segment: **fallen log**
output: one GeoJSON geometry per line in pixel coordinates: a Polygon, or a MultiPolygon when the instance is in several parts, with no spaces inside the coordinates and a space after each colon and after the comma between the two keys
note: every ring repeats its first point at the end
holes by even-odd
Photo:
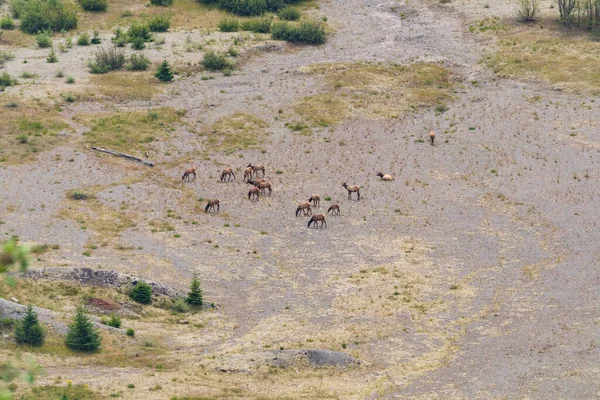
{"type": "Polygon", "coordinates": [[[129,159],[150,167],[154,167],[154,164],[150,162],[145,161],[137,157],[133,156],[123,153],[107,149],[100,148],[92,146],[91,148],[94,150],[102,152],[121,157],[129,159]]]}

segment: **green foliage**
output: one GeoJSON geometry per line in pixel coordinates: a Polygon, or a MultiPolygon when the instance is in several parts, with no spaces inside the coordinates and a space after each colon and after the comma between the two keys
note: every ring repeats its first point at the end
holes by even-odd
{"type": "Polygon", "coordinates": [[[90,45],[90,37],[88,33],[84,32],[79,35],[77,40],[77,44],[81,46],[86,46],[90,45]]]}
{"type": "Polygon", "coordinates": [[[163,14],[158,15],[154,15],[148,22],[148,27],[151,32],[165,32],[169,29],[171,22],[171,16],[163,14]]]}
{"type": "Polygon", "coordinates": [[[191,283],[190,287],[190,291],[186,297],[185,302],[193,306],[201,306],[203,303],[203,296],[202,291],[200,287],[200,282],[197,276],[195,275],[191,283]]]}
{"type": "Polygon", "coordinates": [[[90,389],[87,385],[81,384],[77,385],[57,386],[38,386],[33,388],[30,393],[24,394],[19,397],[19,400],[64,400],[62,399],[71,400],[99,400],[100,396],[95,392],[90,389]]]}
{"type": "Polygon", "coordinates": [[[326,38],[325,26],[322,22],[316,21],[305,21],[298,24],[287,22],[275,22],[271,28],[271,32],[273,39],[279,40],[283,40],[296,43],[313,44],[321,44],[325,42],[326,38]]]}
{"type": "Polygon", "coordinates": [[[24,134],[21,134],[17,136],[17,140],[19,144],[25,144],[27,143],[29,138],[28,135],[24,134]]]}
{"type": "Polygon", "coordinates": [[[208,70],[213,71],[228,69],[233,69],[235,65],[232,61],[227,58],[225,54],[214,52],[216,51],[207,51],[204,55],[202,62],[203,66],[208,70]]]}
{"type": "Polygon", "coordinates": [[[269,33],[271,29],[272,21],[270,18],[256,18],[243,21],[241,25],[241,30],[254,32],[257,33],[269,33]]]}
{"type": "Polygon", "coordinates": [[[288,6],[279,10],[278,15],[278,16],[281,20],[294,21],[299,20],[301,15],[300,11],[296,8],[294,7],[288,6]]]}
{"type": "Polygon", "coordinates": [[[26,246],[19,245],[17,239],[11,238],[4,243],[2,250],[0,253],[0,273],[3,273],[9,270],[13,265],[18,264],[20,272],[24,272],[28,267],[30,262],[29,257],[29,250],[26,246]]]}
{"type": "Polygon", "coordinates": [[[101,43],[101,39],[98,31],[94,31],[93,34],[93,36],[90,42],[92,43],[90,44],[99,44],[101,43]]]}
{"type": "Polygon", "coordinates": [[[1,29],[10,30],[14,29],[15,26],[14,21],[9,15],[4,15],[0,20],[0,27],[1,29]]]}
{"type": "Polygon", "coordinates": [[[150,304],[152,296],[152,289],[150,285],[140,280],[134,287],[131,292],[130,297],[135,301],[142,304],[150,304]]]}
{"type": "Polygon", "coordinates": [[[150,0],[150,2],[152,5],[159,6],[169,6],[173,4],[173,0],[150,0]]]}
{"type": "Polygon", "coordinates": [[[143,38],[141,37],[137,37],[133,39],[131,45],[132,49],[137,50],[143,50],[145,47],[145,43],[143,38]]]}
{"type": "Polygon", "coordinates": [[[115,37],[111,38],[111,40],[115,46],[120,47],[125,47],[128,41],[128,38],[125,32],[119,27],[118,26],[114,32],[115,37]]]}
{"type": "Polygon", "coordinates": [[[147,69],[149,64],[150,64],[150,61],[145,55],[141,54],[137,54],[133,53],[129,58],[128,64],[127,67],[128,70],[137,71],[142,71],[147,69]]]}
{"type": "Polygon", "coordinates": [[[184,313],[189,311],[189,307],[183,299],[178,299],[173,302],[172,306],[172,310],[175,312],[184,313]]]}
{"type": "Polygon", "coordinates": [[[127,37],[129,42],[133,42],[137,38],[142,38],[145,43],[151,40],[150,30],[147,24],[143,22],[139,21],[134,21],[130,26],[127,32],[127,37]]]}
{"type": "Polygon", "coordinates": [[[167,60],[164,60],[158,68],[155,74],[155,77],[164,82],[168,82],[173,80],[173,74],[167,60]]]}
{"type": "Polygon", "coordinates": [[[96,52],[93,59],[88,63],[88,67],[90,68],[90,72],[96,74],[101,74],[121,69],[124,65],[126,61],[126,58],[124,53],[115,48],[108,49],[101,49],[96,52]]]}
{"type": "Polygon", "coordinates": [[[87,11],[106,11],[106,10],[108,6],[108,1],[106,0],[79,0],[79,2],[82,8],[87,11]]]}
{"type": "Polygon", "coordinates": [[[30,304],[26,312],[21,321],[18,322],[15,328],[15,339],[17,343],[35,346],[40,346],[44,343],[45,334],[44,330],[39,323],[37,315],[30,304]]]}
{"type": "Polygon", "coordinates": [[[37,45],[41,48],[47,48],[51,46],[52,44],[52,39],[49,32],[47,31],[41,31],[35,37],[37,45]]]}
{"type": "Polygon", "coordinates": [[[229,17],[224,17],[219,21],[218,26],[219,30],[223,32],[236,32],[240,30],[240,23],[238,19],[229,17]]]}
{"type": "Polygon", "coordinates": [[[120,328],[122,324],[121,318],[118,315],[112,314],[109,319],[104,318],[100,321],[105,325],[110,326],[116,328],[120,328]]]}
{"type": "Polygon", "coordinates": [[[267,11],[267,0],[220,0],[219,5],[226,10],[236,14],[245,16],[260,15],[267,11]]]}
{"type": "Polygon", "coordinates": [[[67,5],[61,0],[12,0],[13,17],[21,19],[20,29],[25,33],[34,34],[44,30],[55,31],[55,32],[71,30],[77,26],[77,14],[73,5],[67,5]]]}
{"type": "Polygon", "coordinates": [[[135,330],[132,328],[128,328],[126,331],[126,335],[132,337],[136,336],[135,335],[135,330]]]}
{"type": "Polygon", "coordinates": [[[46,59],[48,63],[54,63],[58,62],[58,58],[53,47],[52,47],[50,52],[47,58],[46,59]]]}
{"type": "Polygon", "coordinates": [[[0,92],[3,88],[14,85],[18,82],[10,76],[7,72],[3,72],[0,76],[0,92]]]}
{"type": "Polygon", "coordinates": [[[77,311],[72,324],[69,326],[69,330],[66,337],[65,343],[71,350],[86,352],[94,352],[99,350],[101,345],[101,337],[99,332],[90,320],[83,307],[78,307],[77,311]]]}
{"type": "Polygon", "coordinates": [[[6,62],[11,60],[14,58],[14,54],[9,52],[4,51],[0,51],[0,68],[3,67],[6,62]]]}

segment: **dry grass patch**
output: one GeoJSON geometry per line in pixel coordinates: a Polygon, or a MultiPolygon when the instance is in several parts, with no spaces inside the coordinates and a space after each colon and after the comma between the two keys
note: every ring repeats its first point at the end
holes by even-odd
{"type": "Polygon", "coordinates": [[[35,36],[26,34],[17,29],[12,30],[3,30],[2,38],[0,41],[1,44],[5,46],[16,47],[20,48],[24,47],[28,47],[32,46],[35,42],[35,36]]]}
{"type": "Polygon", "coordinates": [[[404,66],[388,64],[353,63],[355,64],[321,64],[308,67],[305,71],[324,77],[328,87],[327,92],[332,94],[320,94],[305,98],[294,106],[294,111],[315,126],[327,126],[357,115],[366,118],[396,118],[412,108],[437,105],[451,98],[450,91],[454,83],[454,77],[450,71],[436,64],[421,63],[404,66]]]}
{"type": "Polygon", "coordinates": [[[94,88],[87,91],[82,94],[82,100],[91,99],[95,99],[97,95],[113,100],[123,101],[140,100],[150,100],[156,95],[160,93],[162,88],[154,77],[150,67],[148,71],[135,72],[127,71],[117,71],[105,74],[96,75],[92,75],[91,82],[94,88]]]}
{"type": "Polygon", "coordinates": [[[241,112],[237,112],[231,115],[221,118],[214,123],[208,128],[204,130],[204,136],[206,136],[208,147],[212,150],[221,151],[230,154],[238,150],[257,148],[267,137],[265,129],[269,126],[265,121],[257,117],[241,112]]]}
{"type": "Polygon", "coordinates": [[[181,117],[173,108],[165,107],[145,111],[123,112],[99,114],[77,115],[76,121],[89,127],[89,131],[84,134],[85,140],[89,145],[108,148],[119,151],[129,151],[133,150],[142,151],[149,149],[154,142],[167,137],[175,128],[176,124],[180,122],[181,117]]]}

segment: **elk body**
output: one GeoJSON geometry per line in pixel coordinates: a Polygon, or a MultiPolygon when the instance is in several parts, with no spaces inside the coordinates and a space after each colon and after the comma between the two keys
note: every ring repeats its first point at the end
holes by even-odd
{"type": "Polygon", "coordinates": [[[301,211],[303,211],[305,216],[308,215],[312,215],[312,212],[310,202],[301,202],[298,206],[297,210],[296,211],[296,217],[298,216],[301,211]]]}
{"type": "Polygon", "coordinates": [[[192,167],[185,170],[183,175],[182,177],[182,181],[189,181],[191,176],[193,175],[194,181],[196,178],[196,169],[193,165],[192,167]]]}
{"type": "Polygon", "coordinates": [[[227,168],[222,171],[220,179],[223,183],[225,180],[226,177],[228,182],[232,176],[234,181],[235,179],[235,175],[232,168],[227,168]]]}
{"type": "Polygon", "coordinates": [[[246,167],[252,168],[252,174],[254,175],[258,175],[258,171],[261,171],[264,178],[265,174],[265,166],[261,164],[262,165],[252,165],[251,163],[246,167]]]}
{"type": "Polygon", "coordinates": [[[220,208],[220,203],[218,199],[213,199],[215,200],[209,200],[205,208],[205,213],[209,212],[209,210],[215,211],[215,207],[216,207],[216,211],[218,212],[220,208]]]}
{"type": "Polygon", "coordinates": [[[255,199],[257,202],[259,199],[259,191],[258,187],[254,186],[253,186],[249,189],[248,194],[248,199],[253,200],[251,199],[255,199]]]}
{"type": "Polygon", "coordinates": [[[316,207],[320,206],[320,195],[316,194],[312,194],[312,196],[307,200],[312,203],[314,207],[316,207]]]}
{"type": "Polygon", "coordinates": [[[244,169],[243,177],[244,181],[248,181],[251,179],[253,172],[253,171],[252,167],[248,167],[244,169]]]}
{"type": "Polygon", "coordinates": [[[387,174],[383,174],[382,172],[378,172],[377,175],[377,176],[381,177],[383,181],[392,181],[394,179],[391,175],[387,174]]]}
{"type": "Polygon", "coordinates": [[[311,224],[314,224],[316,229],[318,222],[320,222],[320,226],[318,227],[323,227],[323,224],[326,228],[327,226],[326,220],[324,214],[316,214],[312,216],[308,223],[308,228],[310,228],[311,224]]]}
{"type": "Polygon", "coordinates": [[[266,194],[266,191],[268,188],[269,192],[269,196],[272,192],[272,187],[271,183],[263,179],[258,179],[260,180],[252,180],[248,181],[248,183],[253,185],[258,188],[259,188],[261,193],[266,194]]]}
{"type": "Polygon", "coordinates": [[[430,131],[429,136],[430,143],[433,147],[434,146],[435,136],[436,138],[436,133],[434,131],[430,131]]]}
{"type": "Polygon", "coordinates": [[[357,185],[348,186],[347,183],[343,183],[342,185],[348,192],[348,199],[351,199],[351,195],[353,192],[357,193],[357,200],[360,200],[360,187],[357,185]]]}
{"type": "Polygon", "coordinates": [[[340,208],[338,204],[335,204],[330,206],[327,212],[328,214],[330,213],[333,215],[340,215],[340,208]]]}

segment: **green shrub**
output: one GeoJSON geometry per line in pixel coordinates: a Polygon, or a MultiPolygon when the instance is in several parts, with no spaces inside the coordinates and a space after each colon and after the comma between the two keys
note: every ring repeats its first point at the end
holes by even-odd
{"type": "Polygon", "coordinates": [[[172,307],[171,307],[174,312],[184,313],[189,311],[189,307],[183,299],[178,299],[173,302],[172,307]]]}
{"type": "Polygon", "coordinates": [[[74,190],[71,194],[71,198],[75,200],[84,200],[88,199],[89,196],[85,192],[77,190],[74,190]]]}
{"type": "Polygon", "coordinates": [[[28,141],[28,135],[24,134],[21,134],[17,136],[17,142],[20,144],[26,144],[28,141]]]}
{"type": "Polygon", "coordinates": [[[65,101],[69,103],[73,103],[76,99],[76,97],[74,94],[70,93],[65,93],[67,94],[63,94],[62,96],[65,101]]]}
{"type": "Polygon", "coordinates": [[[39,346],[43,344],[45,336],[44,330],[39,323],[37,315],[30,304],[26,313],[20,321],[15,325],[15,339],[17,343],[35,346],[39,346]]]}
{"type": "Polygon", "coordinates": [[[100,321],[105,325],[110,326],[116,328],[120,328],[122,324],[121,318],[118,315],[112,314],[109,319],[104,318],[100,321]]]}
{"type": "Polygon", "coordinates": [[[267,5],[267,0],[220,0],[219,5],[226,10],[236,14],[245,16],[260,15],[264,13],[268,10],[267,5]]]}
{"type": "Polygon", "coordinates": [[[20,28],[24,33],[35,34],[44,30],[55,31],[55,32],[71,30],[77,26],[77,14],[75,8],[70,5],[65,5],[62,0],[13,0],[12,4],[13,8],[13,17],[21,19],[20,28]]]}
{"type": "Polygon", "coordinates": [[[162,13],[161,15],[156,15],[151,18],[148,22],[148,27],[151,32],[165,32],[169,29],[171,21],[171,17],[162,13]]]}
{"type": "Polygon", "coordinates": [[[101,39],[98,31],[94,31],[93,34],[92,38],[90,42],[92,43],[90,44],[99,44],[101,43],[101,39]]]}
{"type": "Polygon", "coordinates": [[[143,38],[141,37],[137,37],[132,40],[131,45],[132,49],[137,50],[143,50],[145,47],[145,43],[143,38]]]}
{"type": "Polygon", "coordinates": [[[172,5],[173,1],[174,0],[150,0],[150,2],[152,5],[161,6],[168,6],[172,5]]]}
{"type": "Polygon", "coordinates": [[[326,38],[325,25],[318,21],[306,21],[299,24],[295,24],[287,22],[278,22],[273,24],[271,28],[271,32],[273,39],[279,40],[283,40],[296,43],[313,44],[321,44],[325,42],[326,38]]]}
{"type": "Polygon", "coordinates": [[[90,45],[90,38],[89,34],[84,32],[79,35],[77,40],[77,44],[81,46],[86,46],[90,45]]]}
{"type": "Polygon", "coordinates": [[[68,84],[74,84],[75,82],[75,78],[71,76],[67,77],[67,78],[65,82],[68,84]]]}
{"type": "Polygon", "coordinates": [[[105,49],[104,48],[99,50],[94,54],[94,58],[88,64],[91,73],[98,74],[108,73],[107,72],[121,69],[126,62],[126,58],[124,53],[115,48],[105,49]]]}
{"type": "Polygon", "coordinates": [[[191,283],[190,287],[190,291],[186,297],[185,302],[193,306],[201,306],[203,303],[203,296],[202,291],[200,287],[200,282],[196,274],[191,283]]]}
{"type": "Polygon", "coordinates": [[[241,26],[241,30],[254,32],[257,33],[269,33],[271,29],[272,20],[268,18],[253,18],[255,19],[250,19],[242,22],[241,26]]]}
{"type": "Polygon", "coordinates": [[[128,40],[126,33],[119,27],[118,26],[114,32],[115,37],[111,38],[111,40],[115,46],[119,47],[123,47],[127,44],[128,40]]]}
{"type": "Polygon", "coordinates": [[[14,20],[8,15],[4,15],[0,20],[0,27],[1,29],[10,30],[14,29],[15,23],[14,25],[14,20]]]}
{"type": "Polygon", "coordinates": [[[87,11],[104,11],[107,9],[108,5],[108,1],[106,0],[79,0],[79,2],[82,8],[87,11]]]}
{"type": "Polygon", "coordinates": [[[150,63],[150,61],[145,55],[141,54],[132,54],[129,58],[128,64],[127,67],[128,70],[136,71],[140,71],[147,70],[148,66],[150,63]]]}
{"type": "Polygon", "coordinates": [[[3,67],[6,62],[11,60],[14,59],[14,54],[9,52],[4,51],[0,51],[0,68],[3,67]]]}
{"type": "Polygon", "coordinates": [[[58,58],[53,47],[52,47],[50,52],[47,58],[46,59],[48,63],[54,63],[58,62],[58,58]]]}
{"type": "Polygon", "coordinates": [[[128,41],[133,42],[137,38],[142,38],[144,42],[151,41],[151,36],[149,28],[147,24],[140,21],[134,21],[130,26],[127,32],[128,41]]]}
{"type": "Polygon", "coordinates": [[[152,294],[152,290],[151,286],[146,283],[140,280],[134,287],[131,292],[130,297],[135,301],[142,304],[150,304],[152,294]]]}
{"type": "Polygon", "coordinates": [[[72,350],[86,352],[94,352],[100,349],[101,343],[101,337],[99,332],[92,323],[82,307],[78,307],[77,311],[72,324],[70,326],[65,341],[66,346],[72,350]]]}
{"type": "Polygon", "coordinates": [[[234,65],[232,61],[228,59],[225,55],[211,50],[205,53],[202,61],[203,65],[207,70],[214,71],[226,69],[226,68],[233,69],[234,65]]]}
{"type": "Polygon", "coordinates": [[[300,19],[301,14],[299,10],[297,8],[288,6],[279,10],[278,15],[279,18],[283,20],[291,21],[295,21],[300,19]]]}
{"type": "Polygon", "coordinates": [[[43,48],[47,48],[51,46],[52,44],[52,39],[49,32],[47,31],[41,31],[35,37],[38,47],[43,48]]]}
{"type": "Polygon", "coordinates": [[[229,17],[224,17],[219,21],[218,26],[219,30],[223,32],[235,32],[239,31],[240,27],[240,23],[238,19],[229,17]]]}
{"type": "Polygon", "coordinates": [[[132,328],[128,328],[126,331],[126,335],[132,337],[136,336],[135,335],[135,330],[132,328]]]}
{"type": "Polygon", "coordinates": [[[7,72],[3,72],[0,76],[0,89],[2,89],[6,87],[15,85],[17,81],[10,76],[7,72]]]}
{"type": "Polygon", "coordinates": [[[230,48],[228,50],[228,54],[233,57],[237,57],[240,53],[239,49],[238,48],[234,46],[230,46],[230,48]]]}
{"type": "Polygon", "coordinates": [[[173,80],[173,74],[167,60],[164,60],[158,68],[155,74],[155,77],[164,82],[168,82],[173,80]]]}

